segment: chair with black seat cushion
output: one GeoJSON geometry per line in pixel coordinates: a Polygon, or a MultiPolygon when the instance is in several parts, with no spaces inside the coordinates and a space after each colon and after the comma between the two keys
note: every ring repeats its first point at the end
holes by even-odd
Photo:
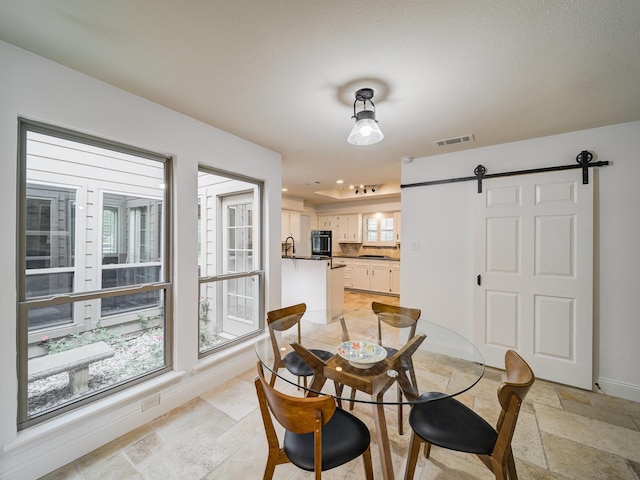
{"type": "Polygon", "coordinates": [[[346,464],[359,456],[363,457],[366,479],[373,480],[373,472],[370,448],[370,431],[360,419],[336,406],[335,400],[331,396],[309,397],[292,397],[276,390],[265,381],[261,363],[258,361],[258,377],[255,382],[258,399],[269,447],[269,453],[263,479],[271,480],[278,464],[291,463],[304,470],[315,472],[315,479],[321,479],[321,472],[346,464]],[[271,414],[285,429],[284,439],[281,447],[272,421],[271,414]]]}
{"type": "MultiPolygon", "coordinates": [[[[267,312],[267,321],[274,351],[274,361],[273,372],[275,372],[280,368],[285,368],[292,374],[297,376],[299,386],[301,377],[303,380],[303,385],[307,387],[307,378],[313,375],[311,367],[295,352],[290,352],[282,359],[279,348],[279,343],[276,338],[275,331],[285,331],[295,326],[297,327],[297,342],[301,344],[301,325],[300,321],[306,311],[306,303],[299,304],[267,312]]],[[[308,349],[321,359],[326,361],[332,357],[333,353],[324,350],[314,349],[308,349]]],[[[273,374],[269,384],[273,386],[277,375],[273,374]]]]}
{"type": "Polygon", "coordinates": [[[425,457],[429,457],[431,444],[448,449],[476,454],[494,474],[496,479],[507,480],[517,480],[517,476],[511,443],[521,405],[535,379],[533,371],[523,358],[513,350],[508,350],[505,355],[506,379],[498,388],[498,399],[501,406],[501,411],[495,429],[479,415],[456,399],[434,392],[422,394],[419,398],[426,402],[413,405],[409,417],[412,433],[404,480],[411,480],[413,476],[421,444],[425,443],[425,457]]]}
{"type": "MultiPolygon", "coordinates": [[[[417,324],[421,314],[420,309],[397,306],[380,303],[373,301],[371,307],[377,318],[378,328],[378,344],[384,347],[387,352],[387,357],[392,357],[399,351],[391,347],[385,346],[383,338],[383,324],[400,329],[408,329],[408,334],[407,338],[410,339],[415,336],[417,324]]],[[[417,382],[412,359],[409,355],[401,360],[401,368],[409,373],[409,377],[413,388],[418,392],[417,382]]],[[[398,403],[398,434],[403,435],[403,409],[402,403],[398,403]]],[[[403,393],[398,383],[397,392],[399,402],[402,402],[403,393]]],[[[352,392],[352,401],[349,407],[352,409],[355,392],[352,392]]]]}

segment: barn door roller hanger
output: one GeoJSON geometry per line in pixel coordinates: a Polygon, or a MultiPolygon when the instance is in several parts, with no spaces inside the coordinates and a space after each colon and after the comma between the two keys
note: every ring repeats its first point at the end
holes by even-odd
{"type": "Polygon", "coordinates": [[[477,181],[478,193],[482,193],[482,181],[485,179],[520,175],[573,169],[582,169],[582,184],[589,184],[589,177],[588,168],[593,167],[600,167],[609,165],[609,161],[600,161],[592,162],[593,158],[593,154],[587,150],[583,150],[576,156],[576,164],[563,165],[559,166],[514,171],[490,174],[486,174],[487,170],[483,165],[478,165],[474,170],[474,176],[462,177],[447,179],[406,184],[402,184],[401,188],[424,186],[471,181],[477,181]]]}

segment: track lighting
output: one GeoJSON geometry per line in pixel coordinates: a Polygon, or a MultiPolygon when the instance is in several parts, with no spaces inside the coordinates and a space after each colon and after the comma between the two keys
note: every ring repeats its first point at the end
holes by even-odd
{"type": "Polygon", "coordinates": [[[363,194],[367,194],[367,192],[368,188],[371,193],[375,193],[376,191],[376,185],[359,185],[361,186],[355,188],[355,192],[354,192],[356,195],[360,193],[361,190],[363,194]]]}

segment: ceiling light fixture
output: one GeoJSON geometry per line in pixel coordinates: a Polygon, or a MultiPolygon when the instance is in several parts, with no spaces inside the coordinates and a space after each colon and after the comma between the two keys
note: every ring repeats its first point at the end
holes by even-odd
{"type": "Polygon", "coordinates": [[[375,117],[375,106],[371,100],[375,92],[370,88],[363,88],[356,91],[354,105],[354,113],[352,117],[357,121],[347,139],[350,144],[357,145],[369,145],[374,144],[382,140],[384,136],[377,124],[375,117]],[[358,101],[362,101],[362,110],[356,113],[356,106],[358,101]],[[367,110],[367,101],[373,108],[373,110],[367,110]]]}
{"type": "Polygon", "coordinates": [[[370,188],[370,192],[373,193],[375,193],[376,189],[375,190],[376,185],[360,185],[359,187],[355,187],[355,192],[354,192],[356,195],[359,194],[359,193],[361,189],[363,194],[367,194],[367,189],[370,188]]]}

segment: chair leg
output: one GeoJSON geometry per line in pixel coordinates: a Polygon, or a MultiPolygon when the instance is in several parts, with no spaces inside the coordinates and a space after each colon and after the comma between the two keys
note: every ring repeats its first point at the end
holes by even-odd
{"type": "Polygon", "coordinates": [[[498,462],[494,463],[494,473],[496,480],[508,480],[507,473],[507,471],[502,464],[498,464],[498,462]]]}
{"type": "Polygon", "coordinates": [[[373,480],[373,472],[372,459],[370,447],[368,447],[362,455],[364,464],[365,472],[365,476],[366,480],[373,480]]]}
{"type": "Polygon", "coordinates": [[[508,478],[511,480],[518,480],[518,478],[516,470],[515,462],[512,450],[510,447],[509,450],[507,458],[507,466],[508,478]]]}
{"type": "Polygon", "coordinates": [[[402,391],[398,383],[397,389],[398,401],[400,402],[398,405],[398,431],[399,435],[403,435],[403,406],[401,402],[402,402],[403,396],[402,391]]]}
{"type": "Polygon", "coordinates": [[[405,473],[404,480],[412,480],[414,476],[418,456],[422,440],[413,430],[411,434],[408,456],[405,469],[405,473]]]}
{"type": "Polygon", "coordinates": [[[425,458],[429,458],[430,454],[430,451],[432,444],[428,442],[425,442],[424,449],[424,456],[425,458]]]}
{"type": "Polygon", "coordinates": [[[266,465],[263,477],[263,480],[272,480],[275,471],[276,463],[275,459],[274,459],[270,456],[267,461],[267,465],[266,465]]]}

